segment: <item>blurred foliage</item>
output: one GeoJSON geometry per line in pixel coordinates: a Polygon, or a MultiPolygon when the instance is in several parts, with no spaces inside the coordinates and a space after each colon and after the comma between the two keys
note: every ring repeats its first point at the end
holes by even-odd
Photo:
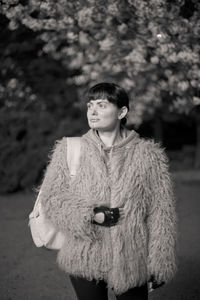
{"type": "Polygon", "coordinates": [[[0,35],[1,44],[0,51],[0,64],[1,68],[0,75],[0,146],[1,150],[0,163],[0,192],[11,192],[21,188],[29,188],[41,178],[42,172],[47,162],[47,155],[55,140],[65,135],[77,135],[80,131],[80,119],[83,124],[81,110],[73,105],[77,100],[77,94],[75,86],[66,82],[67,78],[72,74],[57,61],[45,54],[38,57],[37,53],[43,44],[42,42],[37,40],[37,34],[22,25],[18,27],[15,31],[10,31],[8,27],[9,22],[5,17],[1,16],[0,21],[1,30],[0,35]]]}
{"type": "Polygon", "coordinates": [[[200,30],[200,5],[198,0],[154,0],[150,1],[142,0],[101,0],[97,2],[93,0],[80,0],[70,1],[60,0],[56,1],[50,0],[43,1],[39,0],[22,1],[18,0],[4,0],[2,7],[2,12],[9,20],[9,28],[14,31],[22,24],[32,31],[38,33],[37,40],[44,42],[43,46],[38,51],[38,55],[47,54],[69,69],[81,72],[76,76],[70,77],[68,81],[80,86],[92,85],[98,81],[107,80],[117,81],[130,91],[135,113],[130,116],[130,123],[140,124],[147,112],[152,115],[155,109],[164,106],[170,111],[175,110],[182,112],[187,112],[195,105],[200,103],[199,93],[200,79],[200,59],[199,54],[200,46],[199,42],[200,30]]]}
{"type": "Polygon", "coordinates": [[[200,31],[200,5],[198,0],[102,0],[98,1],[90,0],[16,0],[2,0],[0,10],[0,91],[1,141],[2,155],[0,161],[1,172],[0,191],[12,191],[18,188],[31,185],[36,181],[43,166],[47,151],[55,139],[65,135],[76,135],[86,126],[82,116],[83,105],[81,101],[86,88],[100,81],[116,81],[130,93],[132,111],[129,115],[129,124],[139,125],[142,121],[159,115],[166,118],[167,113],[176,112],[183,114],[193,111],[195,107],[200,105],[199,89],[200,85],[200,45],[199,41],[200,31]]]}
{"type": "Polygon", "coordinates": [[[6,115],[6,111],[0,110],[0,119],[1,133],[0,137],[1,151],[1,158],[0,162],[1,166],[1,178],[0,182],[1,192],[12,192],[19,188],[23,188],[30,187],[33,183],[37,181],[39,175],[38,173],[45,164],[46,157],[47,147],[49,143],[49,134],[55,127],[50,117],[48,119],[47,115],[38,117],[35,113],[35,118],[28,112],[18,112],[18,114],[14,111],[6,115]]]}

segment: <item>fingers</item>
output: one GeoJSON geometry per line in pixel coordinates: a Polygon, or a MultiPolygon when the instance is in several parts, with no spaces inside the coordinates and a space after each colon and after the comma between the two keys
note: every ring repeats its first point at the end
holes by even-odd
{"type": "Polygon", "coordinates": [[[125,217],[125,213],[123,208],[119,208],[120,218],[121,219],[125,217]]]}
{"type": "Polygon", "coordinates": [[[119,210],[120,214],[124,214],[124,209],[123,208],[119,208],[119,210]]]}
{"type": "Polygon", "coordinates": [[[151,282],[148,282],[148,292],[152,292],[153,291],[152,284],[151,282]]]}
{"type": "Polygon", "coordinates": [[[122,225],[123,224],[123,220],[125,219],[118,219],[120,220],[116,223],[116,227],[118,225],[122,225]]]}
{"type": "Polygon", "coordinates": [[[119,212],[120,216],[118,221],[116,225],[121,225],[123,220],[125,217],[125,213],[123,208],[119,208],[119,212]]]}

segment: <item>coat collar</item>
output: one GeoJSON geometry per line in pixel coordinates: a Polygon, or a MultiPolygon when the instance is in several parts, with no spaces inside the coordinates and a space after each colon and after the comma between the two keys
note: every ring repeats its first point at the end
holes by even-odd
{"type": "Polygon", "coordinates": [[[123,139],[119,142],[110,147],[107,147],[100,138],[98,134],[97,130],[91,129],[85,134],[82,137],[90,141],[96,145],[97,146],[104,150],[111,150],[111,151],[115,149],[115,150],[125,146],[127,148],[131,142],[134,143],[139,141],[139,136],[137,132],[133,130],[128,130],[124,127],[122,127],[122,133],[123,139]]]}

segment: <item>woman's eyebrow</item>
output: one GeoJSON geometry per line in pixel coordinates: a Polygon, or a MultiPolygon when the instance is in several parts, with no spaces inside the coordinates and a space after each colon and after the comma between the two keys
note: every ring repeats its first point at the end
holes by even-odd
{"type": "Polygon", "coordinates": [[[106,99],[97,99],[95,100],[91,100],[87,103],[97,102],[96,103],[106,102],[107,104],[108,100],[106,99]]]}

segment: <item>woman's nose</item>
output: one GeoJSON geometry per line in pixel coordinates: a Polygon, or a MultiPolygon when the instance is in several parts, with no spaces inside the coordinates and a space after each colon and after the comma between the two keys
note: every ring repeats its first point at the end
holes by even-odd
{"type": "Polygon", "coordinates": [[[91,114],[93,115],[97,115],[98,113],[96,108],[95,107],[92,109],[92,113],[91,114]]]}

